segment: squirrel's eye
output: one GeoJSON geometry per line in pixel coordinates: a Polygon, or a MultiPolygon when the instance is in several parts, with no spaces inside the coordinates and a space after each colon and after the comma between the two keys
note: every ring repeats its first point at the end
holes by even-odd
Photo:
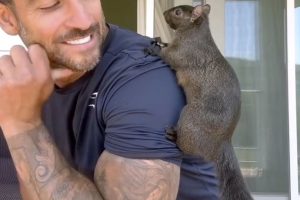
{"type": "Polygon", "coordinates": [[[180,9],[176,9],[175,11],[175,15],[178,16],[180,16],[182,12],[182,10],[180,9]]]}

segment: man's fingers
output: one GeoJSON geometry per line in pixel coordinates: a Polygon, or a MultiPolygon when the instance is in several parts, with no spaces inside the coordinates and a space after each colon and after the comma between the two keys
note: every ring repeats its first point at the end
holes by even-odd
{"type": "Polygon", "coordinates": [[[0,58],[0,77],[2,78],[9,77],[13,75],[13,72],[15,67],[12,59],[11,56],[7,55],[5,55],[0,58]]]}
{"type": "Polygon", "coordinates": [[[50,95],[53,90],[54,86],[54,84],[53,80],[51,76],[51,72],[49,60],[46,52],[43,47],[37,44],[35,44],[29,46],[28,51],[29,56],[34,67],[34,71],[37,79],[44,87],[43,88],[43,100],[45,101],[50,95]]]}
{"type": "Polygon", "coordinates": [[[26,50],[23,46],[18,45],[11,47],[10,54],[11,56],[14,64],[17,68],[22,67],[27,67],[31,65],[31,61],[29,56],[26,50]]]}
{"type": "Polygon", "coordinates": [[[42,70],[46,70],[49,71],[50,69],[49,64],[49,60],[45,50],[39,45],[38,44],[34,44],[30,46],[29,45],[28,52],[30,59],[34,66],[35,66],[42,70]]]}

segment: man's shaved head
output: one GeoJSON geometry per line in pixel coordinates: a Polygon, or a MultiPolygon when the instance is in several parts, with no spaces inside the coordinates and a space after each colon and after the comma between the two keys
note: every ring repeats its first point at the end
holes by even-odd
{"type": "Polygon", "coordinates": [[[5,4],[11,4],[12,2],[12,0],[0,0],[0,3],[5,4]]]}

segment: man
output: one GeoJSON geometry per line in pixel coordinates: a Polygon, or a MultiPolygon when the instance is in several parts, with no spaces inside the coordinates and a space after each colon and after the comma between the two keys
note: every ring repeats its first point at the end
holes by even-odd
{"type": "Polygon", "coordinates": [[[159,58],[145,54],[144,49],[152,45],[150,40],[136,34],[105,23],[101,2],[97,0],[0,0],[0,25],[5,32],[12,35],[19,34],[28,50],[18,46],[12,48],[9,55],[0,58],[0,124],[17,172],[23,199],[107,199],[111,200],[122,199],[138,200],[145,199],[218,199],[217,183],[213,166],[199,158],[182,156],[175,144],[165,138],[165,128],[174,125],[184,104],[184,98],[173,73],[159,58]]]}

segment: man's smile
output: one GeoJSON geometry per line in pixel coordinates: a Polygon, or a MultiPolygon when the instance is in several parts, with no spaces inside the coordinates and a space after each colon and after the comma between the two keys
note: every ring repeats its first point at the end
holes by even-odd
{"type": "Polygon", "coordinates": [[[71,40],[65,41],[65,43],[72,45],[80,45],[85,44],[91,41],[92,40],[92,36],[90,35],[87,36],[82,38],[71,40]]]}

